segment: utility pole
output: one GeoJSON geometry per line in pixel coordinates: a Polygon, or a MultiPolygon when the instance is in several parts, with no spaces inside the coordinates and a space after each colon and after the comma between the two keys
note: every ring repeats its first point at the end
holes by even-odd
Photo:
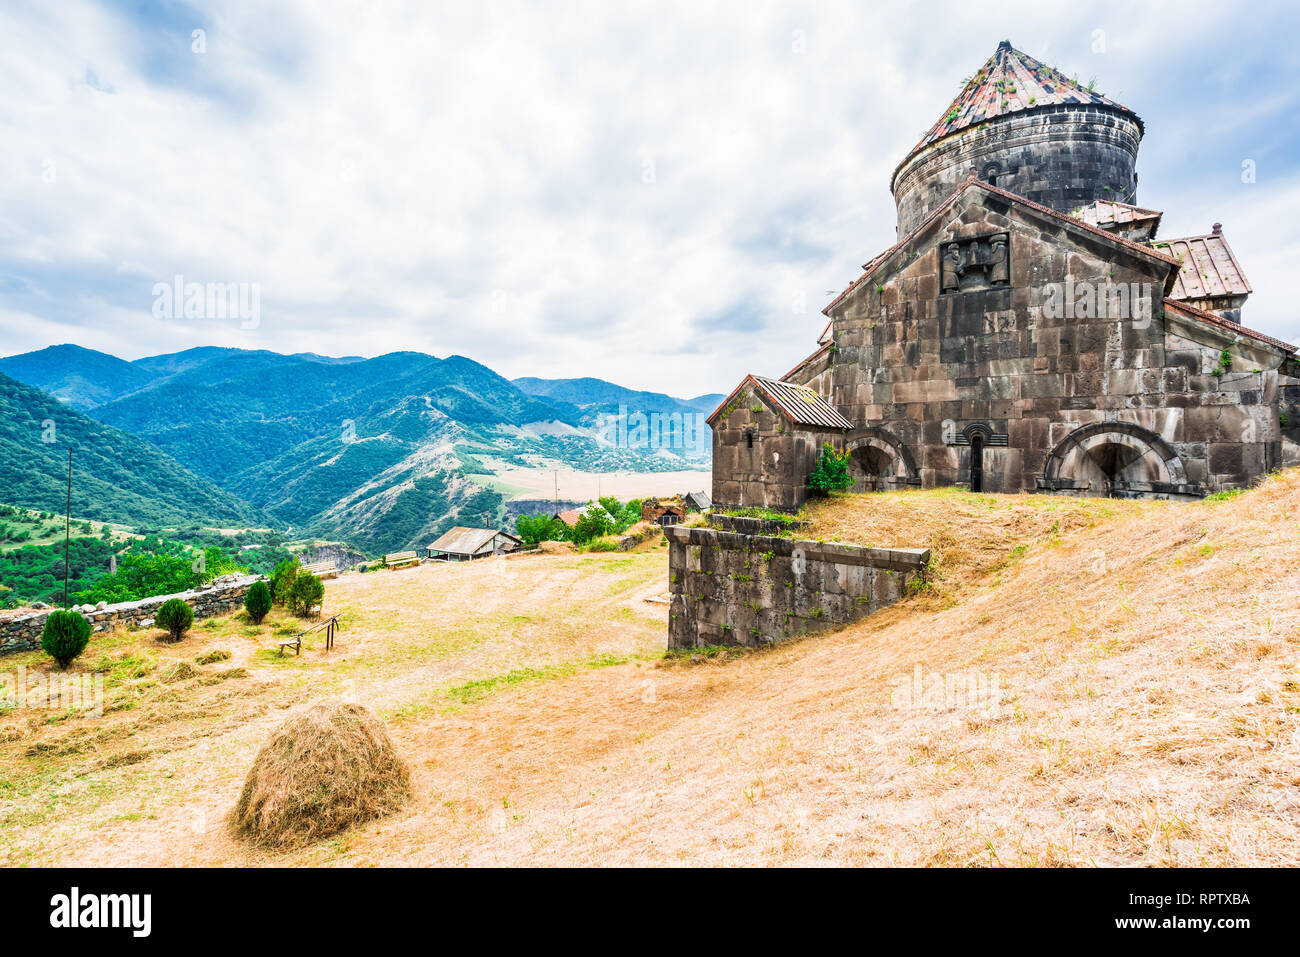
{"type": "Polygon", "coordinates": [[[72,451],[69,447],[68,464],[67,505],[65,515],[65,579],[64,608],[68,609],[69,557],[70,525],[70,506],[72,482],[72,451]]]}
{"type": "Polygon", "coordinates": [[[558,513],[558,470],[554,470],[553,474],[555,482],[555,512],[558,513]]]}

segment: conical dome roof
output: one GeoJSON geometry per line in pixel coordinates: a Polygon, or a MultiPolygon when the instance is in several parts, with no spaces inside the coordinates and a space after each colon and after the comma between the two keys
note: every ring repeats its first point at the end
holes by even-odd
{"type": "Polygon", "coordinates": [[[1012,47],[1005,39],[963,89],[947,110],[910,152],[908,158],[924,147],[951,134],[1008,114],[1068,104],[1095,105],[1121,110],[1134,118],[1141,129],[1141,119],[1126,107],[1072,80],[1055,69],[1012,47]]]}

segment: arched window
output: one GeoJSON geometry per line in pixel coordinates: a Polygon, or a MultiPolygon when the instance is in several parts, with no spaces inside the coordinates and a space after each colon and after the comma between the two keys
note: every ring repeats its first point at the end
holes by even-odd
{"type": "Polygon", "coordinates": [[[749,450],[754,448],[755,433],[752,431],[746,431],[745,435],[746,439],[746,445],[749,450]]]}

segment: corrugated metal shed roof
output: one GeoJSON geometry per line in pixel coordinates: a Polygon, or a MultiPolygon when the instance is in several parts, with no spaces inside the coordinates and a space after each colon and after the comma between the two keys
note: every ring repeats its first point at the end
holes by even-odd
{"type": "Polygon", "coordinates": [[[1170,253],[1180,260],[1181,267],[1169,297],[1176,300],[1193,300],[1203,298],[1249,295],[1252,289],[1224,236],[1219,225],[1215,224],[1214,230],[1208,235],[1160,241],[1153,245],[1170,253]]]}
{"type": "Polygon", "coordinates": [[[712,504],[710,496],[704,491],[690,492],[686,496],[687,502],[702,511],[712,508],[712,504]]]}
{"type": "Polygon", "coordinates": [[[768,398],[796,423],[836,429],[852,429],[853,425],[814,390],[806,386],[758,376],[749,376],[768,398]]]}
{"type": "Polygon", "coordinates": [[[433,543],[428,546],[429,550],[458,554],[473,554],[488,544],[498,535],[503,535],[514,540],[512,536],[495,529],[481,528],[453,527],[433,543]]]}
{"type": "Polygon", "coordinates": [[[1147,209],[1124,203],[1102,200],[1097,200],[1091,204],[1075,210],[1072,215],[1088,224],[1104,228],[1110,225],[1123,225],[1150,220],[1159,221],[1163,214],[1161,211],[1147,209]]]}
{"type": "Polygon", "coordinates": [[[1003,41],[993,55],[967,83],[948,109],[913,148],[907,159],[924,147],[955,132],[992,120],[1003,115],[1065,104],[1098,105],[1121,110],[1129,114],[1141,125],[1141,120],[1127,107],[1079,84],[1053,68],[1012,47],[1009,41],[1003,41]]]}

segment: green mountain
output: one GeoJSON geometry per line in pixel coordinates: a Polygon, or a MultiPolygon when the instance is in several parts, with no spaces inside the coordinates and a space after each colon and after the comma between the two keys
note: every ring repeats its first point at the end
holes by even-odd
{"type": "MultiPolygon", "coordinates": [[[[90,414],[102,422],[148,441],[191,471],[299,534],[348,541],[373,553],[423,546],[452,524],[502,521],[507,513],[497,472],[509,468],[574,468],[593,471],[669,471],[706,466],[710,450],[706,428],[699,444],[630,442],[617,417],[619,411],[699,416],[698,404],[654,393],[635,392],[598,380],[524,380],[525,389],[466,357],[439,358],[409,351],[367,359],[204,347],[123,364],[134,373],[116,397],[94,405],[90,414]]],[[[97,353],[68,353],[65,369],[48,356],[40,366],[44,382],[71,381],[83,366],[109,368],[122,361],[97,353]]],[[[25,370],[41,352],[3,360],[25,370]]]]}
{"type": "Polygon", "coordinates": [[[530,395],[541,396],[570,403],[588,412],[615,414],[624,406],[629,412],[690,413],[710,414],[725,397],[721,394],[709,394],[686,400],[676,398],[660,393],[632,390],[597,378],[549,379],[524,377],[511,380],[514,385],[530,395]]]}
{"type": "Polygon", "coordinates": [[[150,384],[156,378],[154,374],[116,357],[70,344],[63,344],[30,353],[0,359],[0,373],[42,390],[79,409],[86,410],[98,406],[150,384]]]}
{"type": "Polygon", "coordinates": [[[233,494],[200,477],[142,439],[91,418],[44,392],[0,373],[0,488],[4,502],[62,514],[67,503],[67,469],[69,449],[73,455],[72,513],[105,521],[137,525],[181,524],[195,522],[234,526],[265,525],[269,517],[233,494]]]}

